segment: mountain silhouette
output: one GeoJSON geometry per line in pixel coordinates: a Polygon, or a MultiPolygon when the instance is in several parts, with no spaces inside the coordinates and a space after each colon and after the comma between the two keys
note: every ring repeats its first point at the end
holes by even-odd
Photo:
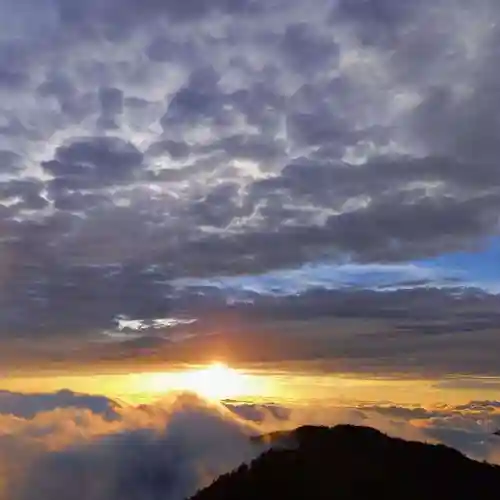
{"type": "Polygon", "coordinates": [[[193,496],[191,500],[275,500],[279,499],[316,500],[370,500],[376,498],[388,500],[420,500],[428,498],[445,499],[500,499],[500,467],[475,461],[466,457],[458,451],[443,445],[434,445],[408,441],[390,437],[372,428],[347,425],[340,425],[335,427],[304,426],[288,433],[278,433],[267,436],[275,445],[249,464],[243,464],[236,470],[220,477],[213,483],[193,496]]]}

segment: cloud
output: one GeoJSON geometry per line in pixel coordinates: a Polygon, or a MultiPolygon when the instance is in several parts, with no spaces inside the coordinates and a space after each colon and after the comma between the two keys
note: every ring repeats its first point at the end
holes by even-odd
{"type": "Polygon", "coordinates": [[[51,411],[62,408],[78,408],[87,409],[96,414],[108,419],[113,419],[118,417],[119,404],[103,396],[97,396],[82,394],[77,394],[67,390],[62,390],[56,393],[38,394],[29,394],[15,393],[7,391],[0,391],[0,414],[7,415],[12,415],[19,418],[28,419],[34,418],[37,414],[51,411]]]}
{"type": "MultiPolygon", "coordinates": [[[[24,7],[10,1],[1,6],[0,77],[0,182],[1,332],[29,333],[70,331],[86,337],[110,328],[117,315],[146,319],[182,316],[194,295],[175,296],[172,280],[270,273],[330,261],[372,266],[407,266],[409,261],[472,248],[498,231],[498,122],[497,19],[500,13],[495,1],[481,0],[481,9],[445,0],[412,2],[410,6],[397,1],[314,0],[307,9],[300,1],[221,0],[211,1],[108,0],[83,2],[26,0],[24,7]]],[[[235,298],[198,290],[210,297],[199,308],[205,310],[235,298]]],[[[345,295],[349,309],[363,310],[367,295],[345,295]]],[[[429,332],[458,327],[459,321],[445,325],[425,324],[429,332]]],[[[326,308],[306,296],[301,301],[311,305],[310,313],[326,308]]],[[[391,295],[396,304],[409,294],[391,295]]],[[[464,320],[467,329],[478,324],[464,320]]]]}
{"type": "Polygon", "coordinates": [[[197,336],[198,334],[187,331],[185,327],[196,323],[198,319],[177,318],[130,319],[120,315],[116,320],[116,329],[105,330],[101,333],[106,336],[111,341],[122,342],[126,342],[128,347],[141,348],[152,348],[161,347],[166,342],[180,342],[197,336]],[[170,330],[174,330],[173,334],[170,330]]]}
{"type": "Polygon", "coordinates": [[[258,423],[267,423],[274,422],[279,425],[279,422],[286,422],[290,418],[292,411],[285,407],[274,404],[254,404],[235,401],[224,401],[223,405],[231,411],[245,420],[258,423]]]}
{"type": "Polygon", "coordinates": [[[243,421],[222,407],[204,402],[195,396],[187,394],[173,397],[155,407],[120,408],[118,421],[110,422],[103,421],[98,414],[86,410],[45,413],[38,414],[30,421],[4,421],[0,450],[2,460],[10,487],[7,499],[29,499],[41,496],[50,497],[57,493],[83,498],[103,499],[157,497],[166,495],[173,499],[182,499],[218,476],[255,456],[261,448],[249,440],[249,436],[257,432],[252,423],[243,421]],[[8,455],[4,455],[12,446],[12,442],[25,444],[24,455],[19,457],[18,468],[9,469],[8,455]],[[30,455],[33,446],[38,449],[30,455]]]}
{"type": "MultiPolygon", "coordinates": [[[[119,363],[128,369],[149,366],[153,363],[205,363],[207,359],[225,357],[235,363],[271,363],[275,366],[287,366],[296,362],[312,363],[320,371],[407,376],[424,379],[464,373],[485,376],[498,376],[498,365],[495,355],[498,349],[499,297],[481,290],[458,287],[434,288],[421,283],[394,290],[365,289],[354,285],[337,289],[313,288],[297,293],[268,293],[246,281],[242,289],[220,290],[216,283],[189,287],[179,292],[164,284],[161,274],[151,282],[151,275],[129,269],[107,268],[105,274],[100,266],[93,268],[82,267],[69,277],[53,274],[48,289],[50,300],[45,304],[32,300],[28,318],[12,307],[9,312],[17,321],[17,329],[29,332],[15,341],[8,335],[0,336],[0,363],[5,370],[48,368],[80,369],[84,366],[116,367],[119,363]],[[144,329],[119,331],[116,321],[125,311],[132,312],[128,317],[144,320],[144,329]],[[197,319],[191,324],[155,325],[154,318],[197,319]],[[37,331],[30,326],[37,318],[37,331]],[[47,345],[47,338],[55,340],[47,345]],[[38,339],[33,331],[40,332],[38,339]]],[[[28,294],[26,285],[34,277],[30,275],[17,285],[19,294],[28,294]]],[[[42,287],[39,294],[47,294],[42,287]]]]}
{"type": "Polygon", "coordinates": [[[258,3],[247,0],[240,0],[232,1],[222,0],[207,4],[201,0],[189,0],[181,5],[172,0],[161,2],[157,0],[149,0],[142,2],[135,0],[129,0],[124,4],[118,3],[114,0],[110,0],[104,4],[96,1],[91,1],[84,5],[75,6],[63,0],[56,2],[58,8],[57,12],[64,26],[68,29],[79,29],[83,33],[93,34],[101,30],[112,39],[128,35],[131,30],[157,17],[166,17],[173,22],[186,22],[199,20],[207,16],[213,11],[230,14],[243,13],[247,15],[258,8],[258,3]],[[92,26],[93,22],[97,22],[97,26],[92,26]]]}
{"type": "Polygon", "coordinates": [[[17,170],[22,159],[19,155],[14,152],[7,150],[2,150],[0,153],[0,159],[1,171],[3,172],[7,171],[8,172],[17,170]]]}
{"type": "MultiPolygon", "coordinates": [[[[409,439],[450,444],[477,458],[491,460],[498,456],[498,443],[488,430],[499,422],[498,404],[493,411],[478,413],[476,402],[473,408],[444,407],[437,409],[358,405],[339,408],[324,403],[317,406],[287,408],[277,405],[252,405],[235,401],[218,404],[209,403],[189,394],[180,394],[154,404],[135,407],[118,406],[109,399],[109,406],[116,408],[117,416],[114,420],[103,419],[98,410],[79,408],[42,410],[29,418],[2,416],[2,430],[0,438],[0,462],[5,488],[0,498],[12,500],[51,497],[55,494],[77,498],[103,499],[157,497],[184,498],[219,475],[256,456],[266,445],[250,440],[252,436],[278,429],[290,429],[305,423],[331,425],[342,423],[373,426],[392,435],[409,439]]],[[[62,397],[57,395],[17,395],[26,401],[33,398],[35,404],[50,397],[62,397]]],[[[492,402],[484,402],[490,408],[492,402]]]]}
{"type": "Polygon", "coordinates": [[[33,211],[42,210],[48,206],[48,201],[43,195],[44,185],[38,179],[32,178],[25,178],[23,179],[12,179],[0,183],[0,196],[3,200],[3,203],[15,213],[19,210],[29,210],[33,211]]]}
{"type": "Polygon", "coordinates": [[[143,155],[131,144],[116,138],[97,137],[95,138],[85,138],[73,140],[69,145],[58,147],[54,160],[42,163],[43,168],[54,177],[52,184],[56,190],[60,188],[71,190],[86,189],[96,186],[105,186],[110,183],[114,184],[127,178],[133,169],[141,165],[143,155]]]}

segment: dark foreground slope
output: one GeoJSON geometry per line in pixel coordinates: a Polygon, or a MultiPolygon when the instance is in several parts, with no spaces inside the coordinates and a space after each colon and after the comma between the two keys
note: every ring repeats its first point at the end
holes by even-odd
{"type": "Polygon", "coordinates": [[[192,500],[260,500],[293,499],[310,500],[321,499],[354,500],[387,499],[407,500],[433,498],[441,500],[446,499],[500,499],[500,467],[477,462],[469,459],[457,451],[442,445],[432,445],[391,438],[371,428],[343,425],[332,428],[307,426],[299,428],[291,433],[286,447],[276,447],[263,454],[248,466],[244,465],[234,472],[222,476],[211,485],[194,496],[192,500]]]}

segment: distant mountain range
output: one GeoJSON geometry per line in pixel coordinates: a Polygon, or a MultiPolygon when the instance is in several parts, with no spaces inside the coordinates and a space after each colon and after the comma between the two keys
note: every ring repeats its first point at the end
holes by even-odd
{"type": "Polygon", "coordinates": [[[288,433],[277,433],[264,437],[273,443],[272,447],[248,465],[244,464],[236,470],[217,479],[213,484],[197,493],[191,500],[276,500],[280,499],[305,500],[370,500],[376,498],[388,500],[458,499],[471,500],[500,499],[500,467],[471,460],[459,452],[443,445],[433,445],[393,438],[371,428],[346,425],[331,427],[304,426],[288,433]]]}

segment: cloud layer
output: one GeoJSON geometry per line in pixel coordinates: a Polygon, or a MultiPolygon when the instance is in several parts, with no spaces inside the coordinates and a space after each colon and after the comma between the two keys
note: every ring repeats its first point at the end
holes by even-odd
{"type": "Polygon", "coordinates": [[[49,330],[105,327],[116,316],[163,318],[169,310],[170,281],[175,278],[261,273],[327,259],[371,264],[403,262],[471,248],[498,231],[499,175],[496,167],[499,99],[497,88],[498,5],[493,0],[481,0],[477,6],[448,0],[411,2],[339,0],[289,1],[231,0],[174,2],[98,0],[77,4],[68,0],[6,1],[1,6],[0,75],[0,240],[2,329],[26,333],[38,328],[49,330]]]}
{"type": "Polygon", "coordinates": [[[38,395],[3,394],[0,404],[1,433],[0,438],[0,463],[3,488],[0,498],[7,500],[65,497],[99,500],[154,498],[182,499],[223,473],[256,456],[265,446],[249,439],[253,435],[272,430],[292,428],[305,423],[327,424],[348,423],[374,426],[390,434],[409,439],[446,443],[461,449],[471,456],[496,462],[500,461],[500,440],[490,435],[500,424],[499,403],[492,401],[478,401],[459,407],[434,408],[361,405],[343,408],[315,407],[288,409],[272,405],[253,405],[235,402],[215,405],[188,394],[175,396],[151,406],[126,407],[109,400],[107,406],[115,408],[115,415],[110,419],[106,409],[95,407],[97,397],[65,393],[38,395]],[[13,401],[23,399],[35,412],[28,415],[12,416],[8,400],[13,401]],[[49,411],[46,404],[48,400],[58,403],[49,411]],[[66,405],[71,397],[75,403],[74,408],[66,405]],[[89,404],[78,406],[85,397],[89,404]]]}

